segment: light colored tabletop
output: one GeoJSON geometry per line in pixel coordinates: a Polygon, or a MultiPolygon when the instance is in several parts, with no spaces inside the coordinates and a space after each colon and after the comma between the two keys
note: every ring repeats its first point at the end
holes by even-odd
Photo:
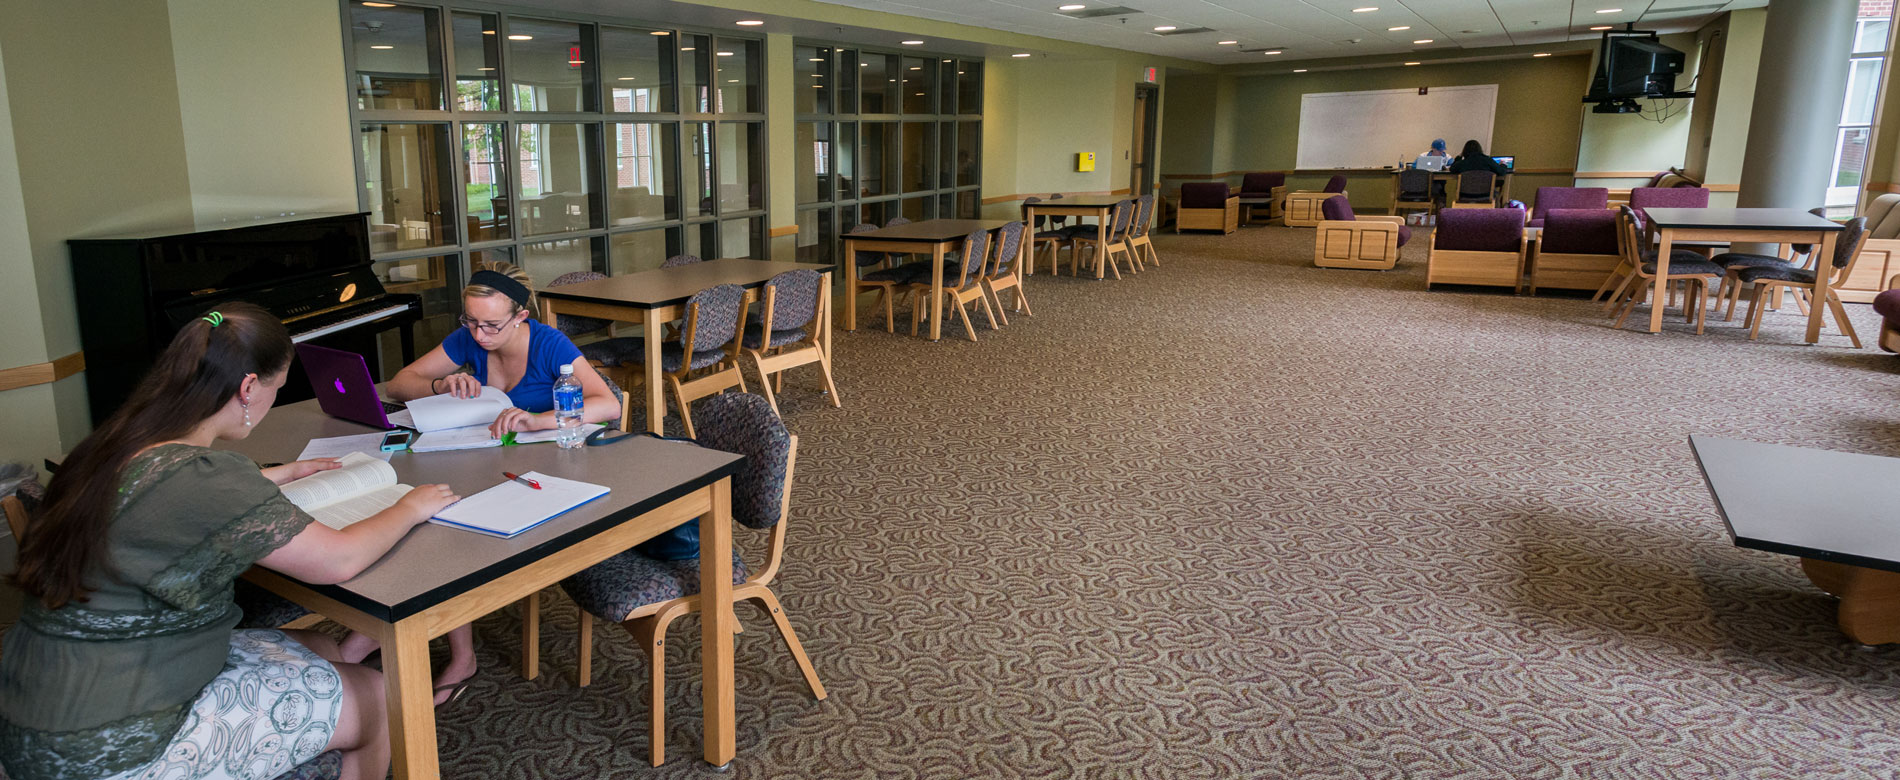
{"type": "MultiPolygon", "coordinates": [[[[530,471],[608,486],[611,492],[508,540],[426,523],[415,528],[382,559],[353,580],[337,585],[310,585],[312,589],[383,621],[395,622],[553,554],[569,546],[736,472],[744,458],[735,454],[642,436],[606,446],[564,450],[551,443],[429,453],[400,452],[389,461],[404,485],[447,483],[460,496],[468,496],[502,482],[501,472],[525,473],[530,471]]],[[[312,400],[275,408],[247,439],[222,445],[265,464],[294,460],[310,438],[362,434],[375,429],[325,415],[312,400]]]]}
{"type": "Polygon", "coordinates": [[[536,294],[549,299],[586,301],[651,309],[680,304],[699,291],[723,284],[733,284],[748,288],[758,288],[778,274],[801,269],[815,270],[822,273],[834,270],[831,265],[765,261],[741,258],[726,258],[554,287],[537,289],[536,294]]]}
{"type": "Polygon", "coordinates": [[[1900,483],[1900,458],[1848,453],[1694,435],[1689,440],[1716,504],[1736,546],[1891,571],[1900,571],[1900,502],[1896,502],[1893,486],[1900,483]]]}
{"type": "Polygon", "coordinates": [[[1746,230],[1793,230],[1838,231],[1845,229],[1842,224],[1811,214],[1802,209],[1786,208],[1666,208],[1657,207],[1644,209],[1650,224],[1656,228],[1746,230]]]}
{"type": "Polygon", "coordinates": [[[930,243],[962,239],[974,232],[996,230],[1013,221],[1007,220],[934,219],[878,229],[844,236],[845,240],[903,241],[926,242],[930,243]]]}

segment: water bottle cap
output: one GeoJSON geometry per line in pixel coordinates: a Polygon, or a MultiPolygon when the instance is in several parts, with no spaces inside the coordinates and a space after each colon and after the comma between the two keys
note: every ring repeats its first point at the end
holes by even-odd
{"type": "Polygon", "coordinates": [[[562,364],[560,370],[560,374],[564,376],[572,375],[574,371],[572,364],[562,364]]]}

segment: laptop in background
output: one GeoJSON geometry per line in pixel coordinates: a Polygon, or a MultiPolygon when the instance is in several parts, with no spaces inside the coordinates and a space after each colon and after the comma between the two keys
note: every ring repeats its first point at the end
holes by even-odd
{"type": "Polygon", "coordinates": [[[1507,172],[1514,172],[1515,161],[1515,157],[1511,155],[1493,156],[1495,160],[1504,167],[1507,172]]]}
{"type": "Polygon", "coordinates": [[[328,415],[385,430],[396,428],[388,419],[388,406],[381,399],[364,359],[360,354],[308,344],[298,344],[296,350],[321,408],[328,415]]]}

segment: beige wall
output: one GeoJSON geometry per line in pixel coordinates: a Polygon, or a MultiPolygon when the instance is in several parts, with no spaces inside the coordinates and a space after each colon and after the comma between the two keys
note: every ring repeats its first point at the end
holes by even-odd
{"type": "Polygon", "coordinates": [[[1713,113],[1705,185],[1730,191],[1711,193],[1711,206],[1733,207],[1737,193],[1733,191],[1740,183],[1761,49],[1765,31],[1766,9],[1745,9],[1731,12],[1719,89],[1720,97],[1713,113]]]}
{"type": "MultiPolygon", "coordinates": [[[[1148,60],[1131,56],[1103,60],[1031,59],[990,59],[986,65],[984,175],[983,196],[1008,199],[984,206],[985,217],[1008,218],[1018,213],[1014,195],[1125,192],[1131,189],[1131,155],[1135,118],[1135,88],[1141,81],[1148,60]],[[1095,171],[1085,173],[1076,170],[1077,152],[1096,153],[1095,171]]],[[[1156,136],[1156,160],[1168,160],[1168,131],[1164,126],[1172,97],[1170,85],[1157,69],[1159,119],[1156,136]]]]}
{"type": "MultiPolygon", "coordinates": [[[[1580,107],[1581,126],[1578,155],[1579,186],[1623,187],[1638,186],[1653,173],[1684,165],[1694,105],[1693,100],[1678,100],[1666,108],[1663,101],[1641,101],[1645,111],[1677,112],[1661,123],[1646,114],[1595,114],[1587,104],[1580,107]],[[1641,173],[1639,177],[1609,179],[1583,176],[1583,174],[1605,172],[1641,173]]],[[[1697,46],[1695,33],[1662,36],[1661,44],[1685,52],[1687,69],[1678,82],[1678,88],[1686,90],[1695,74],[1697,46]]],[[[1596,67],[1593,55],[1589,73],[1594,73],[1596,67]]]]}

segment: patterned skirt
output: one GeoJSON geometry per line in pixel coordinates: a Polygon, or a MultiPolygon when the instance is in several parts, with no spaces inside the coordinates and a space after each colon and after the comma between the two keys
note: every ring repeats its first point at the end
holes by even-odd
{"type": "Polygon", "coordinates": [[[338,726],[343,700],[340,677],[331,663],[276,629],[252,629],[233,631],[229,655],[223,671],[207,685],[192,704],[184,724],[158,759],[147,765],[112,776],[105,780],[271,780],[322,754],[338,726]]]}

